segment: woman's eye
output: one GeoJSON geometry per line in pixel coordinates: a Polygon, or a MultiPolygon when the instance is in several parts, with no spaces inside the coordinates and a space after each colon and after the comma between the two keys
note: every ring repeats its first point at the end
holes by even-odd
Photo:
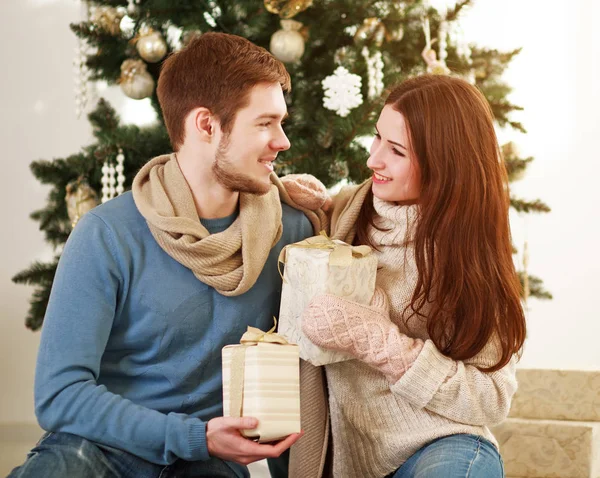
{"type": "Polygon", "coordinates": [[[394,154],[399,155],[397,156],[405,157],[405,154],[394,148],[392,148],[394,154]]]}

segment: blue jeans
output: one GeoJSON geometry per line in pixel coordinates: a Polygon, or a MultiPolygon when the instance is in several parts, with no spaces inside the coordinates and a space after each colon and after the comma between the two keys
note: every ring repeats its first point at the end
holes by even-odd
{"type": "Polygon", "coordinates": [[[504,478],[503,464],[499,453],[495,446],[487,440],[479,436],[467,434],[458,434],[437,439],[424,446],[414,454],[395,472],[389,475],[388,478],[504,478]]]}
{"type": "MultiPolygon", "coordinates": [[[[179,478],[205,477],[250,478],[249,472],[245,466],[215,458],[205,461],[190,462],[179,459],[170,465],[158,465],[118,449],[90,441],[75,435],[59,432],[50,432],[45,434],[31,451],[23,465],[14,469],[6,478],[63,478],[67,477],[82,478],[179,478]]],[[[288,455],[284,454],[277,460],[269,460],[269,468],[277,473],[272,476],[286,477],[288,455]]]]}

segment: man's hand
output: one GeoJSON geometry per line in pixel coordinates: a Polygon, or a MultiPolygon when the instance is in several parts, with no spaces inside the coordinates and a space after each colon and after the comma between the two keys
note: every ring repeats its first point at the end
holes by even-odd
{"type": "Polygon", "coordinates": [[[293,434],[280,441],[269,444],[260,444],[242,436],[240,430],[257,428],[259,420],[249,417],[238,418],[228,417],[216,417],[207,422],[206,439],[209,455],[244,465],[267,458],[274,458],[278,457],[301,437],[303,433],[293,434]]]}

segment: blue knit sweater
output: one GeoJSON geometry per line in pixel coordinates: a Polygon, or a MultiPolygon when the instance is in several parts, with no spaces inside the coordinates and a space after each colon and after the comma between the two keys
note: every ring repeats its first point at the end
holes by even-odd
{"type": "MultiPolygon", "coordinates": [[[[225,297],[196,278],[191,271],[170,257],[158,246],[133,201],[131,193],[126,193],[84,215],[67,240],[55,277],[43,328],[35,378],[35,406],[39,423],[45,430],[66,432],[124,450],[157,464],[170,464],[178,458],[191,461],[208,459],[205,431],[207,420],[222,415],[221,348],[228,344],[237,343],[249,325],[268,331],[278,313],[281,284],[277,263],[279,252],[286,245],[312,235],[310,223],[301,212],[283,205],[283,236],[273,249],[255,286],[245,294],[235,297],[225,297]]],[[[221,232],[231,225],[235,216],[202,222],[211,233],[221,232]]]]}

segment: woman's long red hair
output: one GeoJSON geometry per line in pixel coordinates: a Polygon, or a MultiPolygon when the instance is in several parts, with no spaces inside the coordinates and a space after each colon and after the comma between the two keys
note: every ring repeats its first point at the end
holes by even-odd
{"type": "MultiPolygon", "coordinates": [[[[413,245],[419,277],[410,305],[413,314],[421,315],[427,303],[427,328],[429,336],[442,353],[455,360],[464,360],[474,357],[493,339],[498,345],[498,362],[482,370],[492,372],[505,366],[514,354],[520,353],[526,336],[526,324],[520,298],[521,285],[513,263],[508,209],[509,205],[507,173],[498,145],[490,106],[480,91],[465,81],[447,76],[422,75],[405,81],[393,90],[385,102],[403,115],[408,128],[412,151],[418,162],[421,175],[421,193],[419,199],[419,220],[416,226],[413,245]]],[[[369,225],[373,226],[374,210],[371,191],[365,202],[357,223],[357,242],[372,245],[367,233],[369,225]]]]}

